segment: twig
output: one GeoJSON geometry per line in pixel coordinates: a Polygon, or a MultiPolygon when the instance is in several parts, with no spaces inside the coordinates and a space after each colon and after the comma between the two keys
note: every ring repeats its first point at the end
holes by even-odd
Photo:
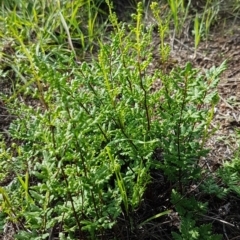
{"type": "Polygon", "coordinates": [[[230,108],[233,110],[235,108],[231,106],[223,97],[219,94],[220,99],[230,108]]]}
{"type": "Polygon", "coordinates": [[[230,239],[231,240],[235,240],[240,239],[240,235],[237,236],[230,239]]]}
{"type": "Polygon", "coordinates": [[[200,214],[197,215],[208,218],[222,223],[228,225],[232,227],[237,227],[235,225],[228,222],[224,220],[212,217],[200,214]]]}
{"type": "Polygon", "coordinates": [[[223,232],[227,240],[229,240],[229,239],[226,232],[225,224],[223,224],[223,232]]]}

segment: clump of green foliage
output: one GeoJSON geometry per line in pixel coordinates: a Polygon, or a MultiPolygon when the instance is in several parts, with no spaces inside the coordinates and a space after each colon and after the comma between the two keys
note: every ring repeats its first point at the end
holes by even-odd
{"type": "MultiPolygon", "coordinates": [[[[182,68],[175,68],[168,75],[161,69],[152,69],[153,54],[152,37],[153,28],[145,29],[143,23],[143,4],[138,5],[137,13],[133,15],[134,25],[120,24],[109,3],[110,20],[113,30],[108,41],[98,41],[99,49],[97,56],[90,62],[79,59],[78,54],[73,45],[73,34],[83,44],[84,35],[79,29],[77,13],[83,1],[66,2],[66,8],[56,8],[57,12],[50,10],[50,15],[45,14],[48,25],[39,26],[37,34],[42,41],[26,41],[26,36],[30,36],[32,25],[25,24],[28,16],[20,16],[16,8],[5,13],[7,34],[5,40],[12,39],[16,51],[13,59],[4,53],[5,63],[11,65],[14,72],[16,83],[10,98],[2,96],[12,114],[16,117],[8,131],[15,142],[9,149],[3,141],[0,156],[6,170],[10,169],[14,171],[15,177],[9,185],[0,188],[2,202],[0,219],[1,229],[8,222],[13,222],[20,229],[16,234],[15,239],[38,239],[51,238],[55,233],[59,239],[109,239],[109,229],[117,229],[118,219],[125,219],[127,232],[130,237],[134,231],[153,219],[171,213],[169,209],[139,223],[132,216],[143,200],[143,195],[151,179],[150,175],[151,169],[160,169],[172,185],[171,203],[181,218],[180,233],[173,233],[174,239],[221,239],[216,235],[211,235],[211,225],[198,225],[194,212],[206,212],[207,204],[198,202],[193,198],[185,198],[189,185],[201,179],[202,170],[198,165],[200,157],[206,154],[205,143],[210,134],[210,124],[213,117],[214,106],[218,103],[218,94],[216,90],[220,75],[225,68],[225,62],[219,68],[213,68],[203,75],[189,64],[182,68]],[[60,32],[59,39],[67,39],[67,46],[48,30],[53,20],[60,32]],[[155,148],[162,148],[163,161],[155,161],[152,156],[155,148]],[[47,39],[54,37],[56,45],[48,47],[47,39]],[[160,81],[161,87],[153,89],[155,81],[160,81]],[[12,19],[19,20],[10,25],[12,19]],[[68,19],[73,12],[75,17],[68,19]]],[[[158,54],[167,59],[170,46],[163,44],[164,34],[159,27],[159,35],[162,42],[158,54]]],[[[35,27],[39,25],[39,13],[27,5],[35,27]]],[[[125,239],[115,230],[111,237],[117,239],[125,239]]],[[[152,9],[157,18],[157,5],[153,4],[152,9]]],[[[92,30],[87,34],[91,40],[92,30]]],[[[42,15],[45,8],[39,9],[42,15]]]]}
{"type": "MultiPolygon", "coordinates": [[[[229,194],[233,194],[237,196],[240,196],[240,156],[239,154],[240,152],[238,147],[232,159],[230,160],[225,160],[222,166],[217,170],[216,175],[212,176],[209,176],[204,183],[202,187],[203,192],[207,193],[208,194],[216,195],[218,198],[222,199],[226,198],[229,194]]],[[[240,133],[238,129],[236,132],[237,140],[236,139],[238,146],[239,144],[239,139],[240,133]]]]}

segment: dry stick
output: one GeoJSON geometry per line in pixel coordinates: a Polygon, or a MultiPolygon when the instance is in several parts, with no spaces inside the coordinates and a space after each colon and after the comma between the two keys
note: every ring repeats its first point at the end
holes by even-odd
{"type": "Polygon", "coordinates": [[[220,99],[230,108],[233,110],[235,108],[233,107],[220,95],[219,94],[220,99]]]}
{"type": "Polygon", "coordinates": [[[197,214],[200,216],[214,220],[222,223],[228,225],[232,227],[237,227],[235,225],[228,222],[224,220],[219,219],[212,217],[200,214],[197,214]]]}
{"type": "Polygon", "coordinates": [[[237,236],[233,238],[231,238],[231,240],[235,240],[240,239],[240,235],[237,236]]]}
{"type": "Polygon", "coordinates": [[[227,240],[229,240],[228,236],[227,236],[225,224],[223,224],[223,232],[227,240]]]}

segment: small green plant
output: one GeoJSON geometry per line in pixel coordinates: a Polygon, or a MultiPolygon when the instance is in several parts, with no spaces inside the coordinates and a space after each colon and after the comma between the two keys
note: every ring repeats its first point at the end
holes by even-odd
{"type": "Polygon", "coordinates": [[[224,184],[228,190],[228,192],[233,192],[238,195],[240,195],[240,189],[239,182],[240,184],[239,163],[239,159],[233,159],[231,163],[230,162],[226,162],[223,166],[223,168],[219,169],[218,175],[220,176],[224,184]]]}
{"type": "Polygon", "coordinates": [[[173,232],[172,233],[173,239],[176,240],[180,240],[189,239],[193,240],[197,239],[202,240],[200,239],[209,240],[218,240],[222,239],[222,235],[212,234],[211,224],[206,224],[198,226],[197,222],[198,218],[198,214],[201,214],[206,213],[207,208],[207,204],[205,203],[198,202],[194,197],[188,198],[184,197],[176,191],[174,190],[173,189],[171,197],[171,201],[175,206],[176,211],[179,215],[180,221],[180,229],[179,233],[173,232]]]}
{"type": "Polygon", "coordinates": [[[168,4],[170,8],[169,15],[173,20],[174,31],[173,36],[173,42],[175,37],[176,36],[180,36],[184,27],[186,21],[189,16],[189,9],[191,5],[191,1],[188,1],[187,5],[186,2],[182,0],[168,0],[168,4]]]}
{"type": "Polygon", "coordinates": [[[199,25],[199,18],[197,14],[194,20],[194,34],[195,40],[194,38],[195,42],[194,40],[195,48],[195,56],[196,58],[196,54],[197,48],[200,42],[201,36],[201,30],[202,26],[201,22],[199,25]]]}
{"type": "Polygon", "coordinates": [[[168,2],[170,7],[174,22],[174,26],[176,30],[177,33],[179,30],[179,22],[178,9],[181,9],[181,11],[184,7],[184,2],[181,0],[173,1],[175,0],[169,0],[168,2]]]}
{"type": "MultiPolygon", "coordinates": [[[[21,36],[14,35],[19,45],[19,52],[25,60],[19,62],[17,66],[19,73],[24,72],[27,76],[24,83],[10,99],[5,99],[17,118],[11,125],[9,130],[13,139],[21,142],[13,163],[15,171],[17,177],[12,186],[16,191],[11,191],[7,187],[2,194],[7,204],[7,199],[12,199],[12,205],[15,211],[14,220],[17,225],[22,226],[20,231],[16,234],[16,238],[34,239],[38,236],[44,237],[48,236],[53,228],[60,228],[59,236],[65,234],[71,238],[85,238],[96,239],[98,235],[104,238],[106,230],[114,226],[121,215],[129,224],[130,233],[134,226],[131,214],[135,208],[139,206],[146,186],[150,180],[149,172],[152,153],[159,141],[154,129],[154,111],[157,100],[157,94],[150,94],[150,89],[156,77],[146,73],[152,59],[152,50],[149,46],[151,42],[151,29],[145,34],[142,23],[142,5],[139,4],[137,13],[134,17],[137,25],[128,27],[118,22],[116,17],[110,10],[110,17],[115,31],[112,35],[109,44],[99,41],[100,49],[97,59],[90,64],[83,62],[79,65],[76,61],[76,52],[72,51],[71,55],[62,51],[55,55],[54,59],[35,50],[40,46],[34,45],[30,48],[24,42],[21,36]],[[37,102],[36,108],[25,102],[30,97],[37,102]],[[25,100],[21,102],[15,97],[20,94],[25,100]]],[[[67,25],[64,15],[60,15],[67,37],[71,37],[70,29],[67,25]]],[[[12,26],[11,33],[15,33],[16,29],[12,26]]],[[[9,214],[5,221],[12,219],[9,214]]],[[[2,209],[8,213],[7,208],[2,209]]]]}
{"type": "Polygon", "coordinates": [[[193,33],[195,38],[194,44],[195,42],[195,56],[196,54],[197,48],[200,42],[201,38],[203,38],[207,39],[209,35],[210,29],[214,22],[217,18],[219,10],[219,4],[217,3],[212,3],[211,1],[207,1],[206,6],[205,4],[204,12],[200,14],[198,13],[197,12],[194,21],[194,29],[193,33]]]}
{"type": "MultiPolygon", "coordinates": [[[[218,239],[210,236],[210,226],[198,226],[193,214],[197,211],[204,212],[207,206],[192,199],[185,198],[186,190],[190,183],[200,179],[201,170],[198,165],[200,157],[205,155],[207,151],[204,146],[211,132],[210,123],[213,117],[213,110],[218,100],[217,86],[221,72],[225,69],[225,62],[219,68],[213,68],[204,75],[189,64],[182,68],[177,68],[166,74],[161,68],[152,70],[151,64],[153,60],[152,35],[152,26],[146,32],[143,25],[143,3],[138,4],[137,13],[133,15],[134,25],[119,23],[117,17],[112,11],[111,2],[107,1],[113,31],[108,41],[104,42],[99,37],[97,57],[90,62],[80,60],[73,42],[75,37],[86,47],[85,40],[88,36],[90,47],[94,37],[94,26],[97,12],[90,5],[91,1],[58,2],[56,6],[52,4],[42,6],[35,2],[30,6],[23,0],[23,16],[17,7],[10,11],[4,8],[5,14],[7,39],[13,39],[15,50],[13,59],[4,52],[3,57],[9,65],[14,65],[13,69],[16,75],[15,91],[11,97],[1,96],[16,119],[12,123],[9,129],[10,136],[17,143],[1,152],[1,157],[5,163],[5,169],[14,169],[14,176],[10,184],[0,188],[1,200],[1,208],[0,223],[14,222],[19,229],[15,236],[16,239],[39,239],[52,238],[55,230],[58,239],[119,239],[119,233],[114,232],[109,238],[109,230],[117,226],[120,219],[124,219],[127,235],[131,238],[131,234],[151,221],[170,213],[170,209],[156,213],[139,223],[133,217],[134,212],[141,204],[145,190],[151,179],[150,175],[151,169],[160,169],[173,185],[171,201],[182,218],[181,229],[182,239],[204,239],[203,233],[211,239],[218,239]],[[88,28],[87,37],[80,27],[83,16],[77,11],[87,4],[88,28]],[[156,148],[161,148],[163,152],[163,161],[154,161],[152,155],[156,148]],[[153,89],[154,83],[160,79],[162,87],[153,89]],[[37,34],[37,38],[31,39],[32,29],[37,34]],[[46,21],[46,26],[41,20],[41,15],[46,21]]],[[[168,57],[170,47],[163,43],[168,30],[168,19],[165,23],[159,16],[156,3],[152,3],[152,9],[159,25],[160,47],[159,51],[165,62],[168,57]]],[[[177,6],[184,8],[183,1],[179,1],[177,6]]],[[[181,239],[179,234],[173,233],[175,239],[181,239]]],[[[174,14],[177,25],[179,19],[174,14]]]]}
{"type": "MultiPolygon", "coordinates": [[[[226,192],[232,192],[240,196],[240,152],[238,148],[235,154],[235,155],[231,161],[225,161],[223,165],[218,171],[218,177],[220,177],[222,181],[223,186],[226,192]]],[[[240,131],[238,130],[237,129],[236,134],[238,138],[237,140],[239,144],[239,141],[240,131]]]]}
{"type": "Polygon", "coordinates": [[[152,2],[150,6],[151,9],[153,13],[153,15],[157,23],[158,30],[160,42],[159,49],[160,56],[163,63],[168,59],[170,51],[170,48],[166,43],[165,39],[168,34],[169,30],[169,17],[164,20],[163,21],[163,16],[162,18],[160,9],[159,5],[155,2],[152,2]]]}
{"type": "Polygon", "coordinates": [[[225,68],[225,62],[218,68],[212,68],[205,76],[200,74],[197,70],[193,69],[190,64],[187,64],[185,68],[173,70],[169,75],[161,76],[163,85],[160,91],[164,97],[161,99],[160,104],[157,109],[157,113],[161,120],[161,124],[159,124],[159,133],[161,133],[161,145],[164,152],[164,163],[160,164],[165,173],[171,181],[178,182],[179,186],[180,192],[183,193],[182,183],[186,184],[187,182],[198,179],[200,176],[200,169],[198,166],[199,157],[204,155],[206,151],[203,147],[210,132],[209,125],[213,116],[209,108],[212,109],[218,103],[218,94],[216,87],[219,81],[219,76],[225,68]]]}
{"type": "Polygon", "coordinates": [[[7,148],[6,144],[2,135],[0,133],[0,177],[1,181],[5,179],[6,178],[8,173],[11,169],[10,164],[11,166],[10,161],[11,157],[12,157],[10,152],[7,148]]]}
{"type": "MultiPolygon", "coordinates": [[[[223,199],[230,195],[229,194],[233,193],[237,195],[240,195],[240,185],[239,187],[240,179],[240,171],[239,150],[237,150],[233,159],[224,161],[223,165],[216,171],[216,175],[207,177],[201,187],[203,192],[207,194],[213,195],[219,197],[217,198],[223,199]]],[[[239,131],[236,131],[236,134],[238,137],[237,141],[239,141],[239,131]]]]}
{"type": "Polygon", "coordinates": [[[193,240],[220,240],[222,239],[222,235],[212,234],[212,229],[211,224],[202,225],[198,227],[196,225],[196,221],[192,220],[190,217],[186,217],[184,218],[183,218],[180,229],[180,234],[173,232],[172,235],[174,240],[182,240],[186,239],[193,240]]]}
{"type": "Polygon", "coordinates": [[[173,43],[176,36],[180,38],[187,24],[193,25],[193,30],[192,32],[194,36],[195,52],[196,56],[196,51],[201,39],[208,39],[210,31],[210,29],[216,21],[220,14],[222,7],[224,12],[224,8],[221,3],[222,2],[209,0],[204,2],[200,2],[197,4],[193,1],[187,1],[177,0],[168,0],[169,12],[169,23],[172,23],[174,27],[173,36],[173,43]],[[200,5],[197,7],[194,5],[200,5]]]}

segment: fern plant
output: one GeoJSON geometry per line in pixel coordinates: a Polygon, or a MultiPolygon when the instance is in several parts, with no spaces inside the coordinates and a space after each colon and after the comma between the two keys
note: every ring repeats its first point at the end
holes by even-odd
{"type": "MultiPolygon", "coordinates": [[[[62,239],[109,239],[108,231],[117,225],[119,219],[124,219],[126,234],[130,237],[138,225],[132,215],[141,204],[144,192],[150,180],[150,168],[160,168],[176,188],[172,196],[173,201],[182,198],[189,183],[200,178],[201,170],[198,166],[199,158],[206,153],[204,146],[210,132],[209,128],[213,115],[213,110],[218,98],[216,87],[221,73],[225,68],[224,63],[218,68],[212,69],[204,75],[200,73],[189,64],[182,68],[173,69],[168,75],[161,68],[152,70],[153,53],[152,44],[152,27],[145,31],[142,23],[143,5],[139,3],[137,13],[133,16],[135,26],[119,23],[108,1],[110,16],[113,31],[109,39],[106,43],[99,40],[99,51],[96,59],[89,63],[85,61],[79,62],[78,56],[72,45],[71,32],[78,33],[78,37],[82,38],[82,33],[71,29],[76,22],[67,21],[68,9],[57,8],[59,18],[56,24],[62,23],[60,37],[67,37],[71,52],[64,44],[60,46],[60,51],[50,48],[45,52],[46,43],[33,41],[31,45],[25,42],[25,31],[21,32],[16,24],[10,25],[10,17],[7,22],[7,28],[10,35],[15,39],[17,47],[16,61],[10,63],[15,66],[16,80],[19,80],[14,94],[10,97],[2,97],[16,119],[11,125],[9,131],[16,144],[10,149],[14,154],[6,154],[0,155],[6,163],[9,156],[12,162],[5,169],[14,169],[15,176],[9,185],[1,189],[2,202],[0,220],[1,224],[5,224],[9,221],[14,222],[19,229],[15,236],[16,239],[39,239],[56,237],[62,239]],[[156,148],[163,148],[163,161],[153,162],[152,155],[156,148]],[[153,84],[160,79],[161,87],[153,90],[153,84]],[[52,236],[57,228],[56,236],[52,236]]],[[[201,236],[201,226],[198,228],[191,212],[201,210],[205,205],[184,198],[185,203],[172,201],[183,220],[181,229],[183,236],[189,236],[186,229],[190,230],[192,237],[201,236]]],[[[162,43],[159,50],[162,57],[168,57],[169,47],[162,43]]],[[[165,211],[142,221],[144,223],[170,212],[165,211]]],[[[114,232],[112,238],[119,239],[118,233],[114,232]]],[[[39,36],[47,30],[39,28],[39,36]]],[[[14,18],[17,12],[12,12],[10,16],[14,18]]],[[[209,227],[202,227],[206,233],[209,227]]],[[[55,20],[52,14],[49,20],[55,20]]],[[[160,36],[164,41],[164,32],[160,36]]],[[[78,9],[75,4],[72,9],[78,9]]]]}
{"type": "Polygon", "coordinates": [[[11,208],[7,204],[7,197],[1,207],[8,216],[4,221],[14,221],[21,230],[16,234],[15,238],[35,239],[49,237],[53,229],[59,228],[58,237],[64,235],[72,239],[76,238],[87,239],[106,238],[106,231],[116,225],[118,218],[123,217],[128,224],[127,230],[130,235],[134,226],[131,216],[133,211],[139,206],[146,186],[150,179],[149,174],[152,153],[159,141],[154,131],[154,109],[157,101],[156,94],[150,95],[150,89],[155,78],[147,73],[152,59],[150,44],[152,35],[151,30],[144,32],[142,23],[142,8],[140,4],[135,18],[136,26],[129,27],[118,22],[116,17],[112,12],[110,17],[114,28],[110,43],[99,42],[100,48],[97,59],[90,64],[84,61],[80,64],[76,61],[76,54],[74,50],[70,56],[68,52],[60,51],[54,58],[34,50],[40,46],[34,44],[29,50],[22,40],[19,51],[24,57],[24,61],[18,61],[18,72],[26,72],[25,84],[19,88],[17,94],[8,99],[4,98],[16,118],[9,130],[12,138],[21,144],[15,146],[17,150],[12,162],[16,176],[11,186],[5,187],[6,194],[2,192],[2,196],[7,196],[11,201],[11,208]],[[30,97],[37,105],[27,104],[30,97]],[[23,101],[14,98],[21,93],[23,101]]]}
{"type": "MultiPolygon", "coordinates": [[[[217,196],[218,198],[223,199],[230,195],[229,194],[233,193],[238,195],[239,197],[240,193],[240,185],[239,187],[240,179],[240,166],[239,149],[237,149],[233,157],[233,159],[229,160],[225,160],[222,166],[216,171],[216,175],[212,176],[208,176],[204,182],[201,186],[201,189],[204,193],[217,196]]],[[[236,131],[237,139],[238,143],[239,141],[239,131],[236,131]]]]}
{"type": "MultiPolygon", "coordinates": [[[[231,161],[225,161],[222,167],[218,170],[217,175],[222,181],[222,183],[224,186],[226,190],[224,191],[233,192],[239,196],[240,196],[240,153],[239,149],[237,149],[233,158],[231,161]]],[[[238,129],[236,132],[237,137],[237,141],[239,144],[239,140],[240,132],[238,129]]]]}
{"type": "Polygon", "coordinates": [[[184,197],[176,191],[174,190],[173,189],[171,197],[171,201],[174,205],[176,210],[179,215],[180,220],[179,233],[175,232],[172,232],[172,236],[174,240],[182,240],[186,239],[193,240],[198,240],[202,239],[207,240],[218,240],[222,239],[222,236],[217,234],[213,234],[211,228],[212,228],[211,224],[206,224],[200,225],[197,223],[199,214],[203,214],[206,213],[207,209],[207,205],[206,203],[202,203],[198,201],[192,197],[188,198],[184,197]]]}
{"type": "Polygon", "coordinates": [[[218,68],[213,68],[207,72],[205,76],[201,74],[188,63],[185,68],[173,70],[169,75],[160,75],[162,82],[162,87],[160,91],[163,97],[160,100],[157,110],[157,115],[159,118],[161,123],[157,126],[159,130],[161,142],[160,143],[164,153],[164,162],[159,164],[160,166],[168,177],[170,181],[178,182],[180,191],[182,194],[184,191],[182,184],[186,185],[187,183],[200,177],[201,171],[198,165],[199,158],[208,152],[204,149],[204,145],[211,131],[209,128],[213,115],[214,107],[218,101],[218,94],[216,87],[219,81],[219,76],[225,68],[225,62],[218,68]]]}

